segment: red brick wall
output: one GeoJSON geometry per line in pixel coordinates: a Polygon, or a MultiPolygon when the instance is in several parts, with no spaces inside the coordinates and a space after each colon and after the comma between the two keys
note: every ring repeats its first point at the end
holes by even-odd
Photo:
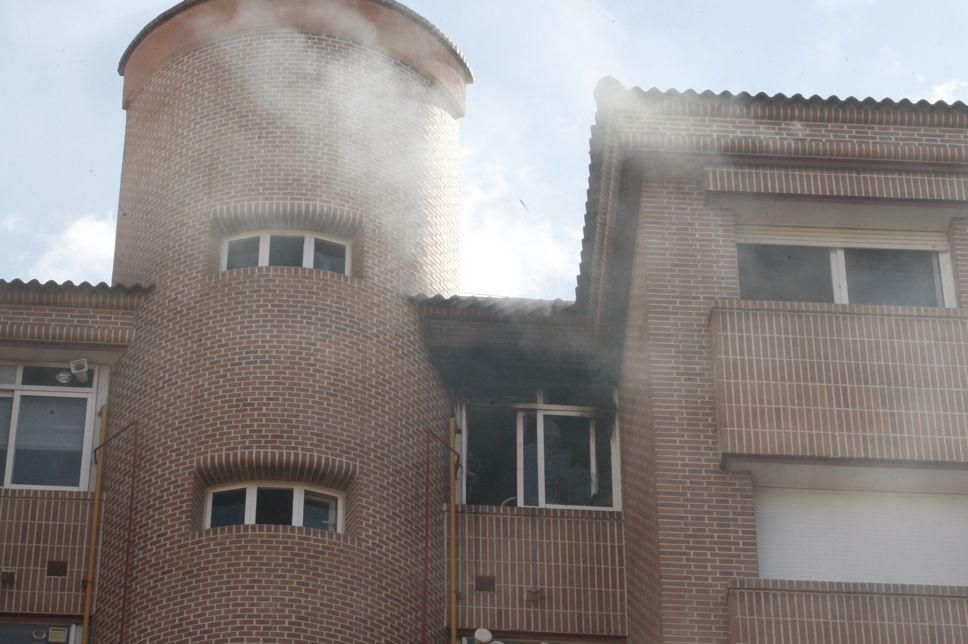
{"type": "Polygon", "coordinates": [[[360,266],[371,280],[403,292],[453,293],[458,287],[457,121],[433,102],[432,87],[418,72],[377,52],[331,36],[261,31],[210,43],[171,60],[156,72],[128,110],[114,279],[121,282],[151,282],[163,285],[212,270],[213,214],[284,209],[310,214],[316,229],[338,228],[347,215],[365,222],[360,239],[366,250],[360,266]]]}
{"type": "MultiPolygon", "coordinates": [[[[158,296],[144,308],[136,340],[111,376],[112,435],[127,420],[139,420],[141,440],[133,524],[125,642],[210,641],[225,637],[247,637],[269,642],[378,640],[396,628],[406,641],[419,641],[422,614],[424,473],[430,431],[444,436],[449,415],[442,390],[424,354],[416,313],[404,297],[359,280],[310,269],[260,268],[216,274],[198,282],[198,307],[158,296]],[[248,526],[209,531],[201,529],[200,501],[205,485],[243,477],[327,484],[347,492],[346,534],[334,535],[295,528],[248,526]]],[[[108,480],[96,631],[100,642],[118,642],[123,603],[132,432],[113,442],[106,455],[108,480]]],[[[443,626],[443,531],[430,531],[430,593],[426,607],[432,636],[443,626]]],[[[442,526],[446,475],[446,453],[432,444],[431,526],[442,526]]]]}
{"type": "Polygon", "coordinates": [[[460,511],[458,518],[461,605],[459,619],[461,628],[471,630],[484,626],[495,632],[618,636],[626,634],[625,546],[620,513],[589,510],[570,510],[465,506],[460,511]],[[475,591],[476,576],[494,576],[495,592],[475,591]],[[540,599],[532,603],[527,601],[526,590],[533,587],[540,589],[540,599]]]}
{"type": "Polygon", "coordinates": [[[721,301],[713,311],[711,327],[716,348],[716,383],[722,452],[733,455],[790,456],[942,462],[965,462],[968,457],[968,436],[962,431],[968,422],[968,386],[963,379],[968,370],[968,316],[964,310],[772,302],[721,301]]]}
{"type": "MultiPolygon", "coordinates": [[[[654,465],[647,460],[626,460],[626,507],[642,506],[639,526],[656,530],[656,536],[628,534],[634,557],[651,557],[647,553],[639,554],[639,546],[656,539],[661,620],[636,618],[637,628],[631,634],[634,641],[653,641],[648,630],[661,623],[661,642],[725,642],[729,636],[725,592],[733,578],[757,574],[752,486],[749,479],[721,472],[713,390],[711,345],[707,324],[708,311],[717,298],[736,295],[738,289],[732,217],[729,213],[705,209],[699,178],[647,177],[643,183],[621,391],[623,442],[639,452],[654,449],[654,465]],[[654,466],[655,518],[639,494],[650,492],[649,467],[654,466]]],[[[648,596],[631,595],[629,615],[652,612],[648,596]]]]}
{"type": "Polygon", "coordinates": [[[2,489],[0,496],[0,569],[15,571],[15,584],[11,587],[0,587],[0,613],[79,616],[83,609],[86,548],[92,493],[81,492],[2,489]],[[47,576],[47,561],[67,561],[67,577],[47,576]]]}
{"type": "Polygon", "coordinates": [[[124,582],[133,433],[119,439],[107,456],[108,492],[96,621],[97,642],[117,642],[124,612],[125,642],[182,641],[346,642],[381,641],[395,632],[401,641],[418,642],[425,613],[430,639],[437,641],[444,625],[443,504],[446,492],[446,452],[427,440],[428,433],[445,434],[450,414],[442,387],[427,358],[415,309],[403,294],[419,291],[452,292],[457,285],[457,122],[433,102],[428,82],[408,67],[358,45],[336,38],[269,30],[218,40],[178,56],[158,70],[129,108],[114,279],[153,281],[158,291],[137,317],[135,340],[111,377],[112,433],[128,420],[139,420],[141,439],[127,591],[124,582]],[[287,527],[249,526],[202,531],[199,505],[207,482],[251,474],[330,484],[347,492],[345,534],[334,535],[287,527]],[[354,235],[354,277],[298,268],[259,268],[217,273],[218,246],[227,221],[306,225],[310,230],[354,235]],[[424,466],[431,464],[429,597],[424,601],[424,466]]]}
{"type": "Polygon", "coordinates": [[[968,642],[968,589],[951,587],[755,580],[744,580],[731,589],[729,597],[732,644],[909,644],[917,642],[968,642]]]}

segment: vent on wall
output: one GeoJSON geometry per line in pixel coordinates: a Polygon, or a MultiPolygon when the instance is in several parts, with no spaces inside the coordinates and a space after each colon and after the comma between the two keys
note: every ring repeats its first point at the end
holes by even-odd
{"type": "Polygon", "coordinates": [[[68,561],[61,561],[49,560],[47,563],[47,577],[67,577],[68,561]]]}

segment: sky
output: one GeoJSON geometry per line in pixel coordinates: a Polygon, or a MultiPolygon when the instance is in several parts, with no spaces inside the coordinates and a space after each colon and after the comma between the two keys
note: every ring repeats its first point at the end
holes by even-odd
{"type": "MultiPolygon", "coordinates": [[[[954,1],[822,0],[728,2],[708,0],[405,0],[409,6],[435,23],[459,45],[476,73],[461,126],[461,168],[462,292],[471,294],[573,299],[588,179],[588,140],[595,111],[593,88],[607,74],[630,86],[723,91],[968,101],[968,39],[964,39],[968,2],[954,1]]],[[[110,281],[124,126],[118,58],[138,30],[176,0],[0,0],[0,71],[4,95],[0,100],[0,279],[110,281]]]]}

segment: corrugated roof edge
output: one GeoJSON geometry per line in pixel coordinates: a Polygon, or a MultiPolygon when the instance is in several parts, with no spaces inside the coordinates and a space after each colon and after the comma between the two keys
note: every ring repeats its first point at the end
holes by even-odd
{"type": "MultiPolygon", "coordinates": [[[[466,58],[454,42],[441,30],[426,18],[396,0],[369,0],[398,12],[410,18],[423,26],[453,54],[460,64],[464,73],[467,82],[473,82],[474,75],[466,58]]],[[[124,51],[119,61],[118,68],[118,73],[123,76],[126,63],[135,49],[154,29],[174,16],[195,6],[210,0],[184,0],[160,14],[141,29],[124,51]]]]}
{"type": "Polygon", "coordinates": [[[559,315],[571,317],[577,310],[573,301],[557,299],[551,300],[508,297],[456,296],[446,297],[439,295],[416,294],[409,299],[427,313],[467,314],[471,317],[491,319],[519,319],[523,318],[544,319],[559,315]]]}
{"type": "Polygon", "coordinates": [[[863,107],[879,109],[907,109],[968,112],[968,105],[961,101],[950,103],[941,100],[932,102],[925,99],[915,101],[905,98],[897,100],[887,97],[880,99],[868,97],[862,99],[852,96],[844,98],[833,95],[825,98],[815,94],[807,97],[799,93],[788,96],[783,93],[770,94],[763,92],[754,94],[744,91],[737,93],[722,91],[718,93],[709,90],[699,91],[692,89],[681,90],[673,89],[661,90],[655,87],[644,89],[637,86],[628,89],[614,77],[606,76],[600,80],[595,89],[595,97],[599,102],[614,97],[618,92],[643,98],[658,98],[687,101],[706,101],[738,103],[766,103],[796,105],[817,105],[827,107],[863,107]]]}
{"type": "MultiPolygon", "coordinates": [[[[597,107],[595,124],[591,129],[589,178],[581,253],[576,284],[576,300],[580,306],[585,306],[589,294],[591,261],[594,239],[596,211],[598,206],[601,153],[601,147],[604,143],[604,108],[632,100],[639,101],[643,104],[661,102],[680,105],[741,107],[760,105],[775,108],[756,116],[763,118],[770,115],[775,119],[803,120],[804,114],[800,113],[797,118],[780,108],[832,108],[846,111],[855,110],[852,115],[867,114],[872,121],[883,120],[892,121],[889,115],[908,114],[931,115],[917,120],[920,124],[941,127],[968,127],[968,105],[961,101],[950,103],[943,101],[881,99],[831,96],[824,98],[817,95],[806,97],[798,93],[793,95],[741,92],[737,94],[727,91],[722,92],[649,88],[634,87],[628,88],[614,77],[606,76],[598,82],[594,91],[597,107]]],[[[831,120],[828,111],[821,120],[831,120]]],[[[853,117],[844,117],[845,122],[853,117]]]]}
{"type": "Polygon", "coordinates": [[[44,282],[34,279],[27,281],[19,279],[8,280],[0,279],[0,288],[26,288],[39,290],[70,289],[105,291],[120,294],[144,294],[154,289],[153,285],[131,284],[133,285],[118,284],[110,285],[104,282],[95,284],[85,281],[76,284],[69,280],[62,282],[51,280],[44,282]]]}

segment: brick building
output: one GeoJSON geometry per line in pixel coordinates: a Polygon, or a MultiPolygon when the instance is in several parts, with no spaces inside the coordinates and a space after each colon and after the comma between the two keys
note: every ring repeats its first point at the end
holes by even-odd
{"type": "Polygon", "coordinates": [[[485,627],[504,643],[968,643],[968,316],[957,304],[968,299],[968,109],[965,105],[630,90],[607,78],[596,89],[587,211],[575,302],[457,297],[457,129],[471,72],[456,47],[431,24],[392,0],[186,0],[145,27],[121,59],[127,121],[113,286],[0,281],[0,642],[79,642],[86,624],[93,642],[445,642],[485,627]]]}

